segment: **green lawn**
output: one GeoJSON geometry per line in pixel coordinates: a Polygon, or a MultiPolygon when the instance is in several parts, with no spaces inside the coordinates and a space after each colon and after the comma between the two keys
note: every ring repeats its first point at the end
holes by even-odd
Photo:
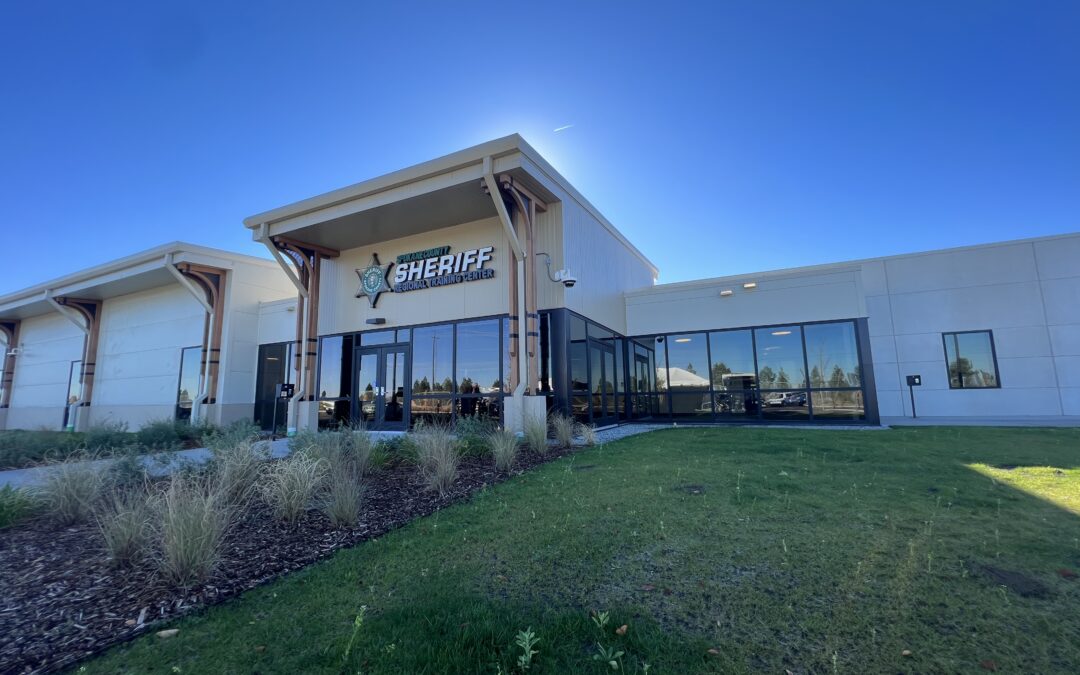
{"type": "Polygon", "coordinates": [[[228,673],[362,672],[366,673],[517,672],[515,633],[530,626],[540,639],[531,673],[612,672],[612,667],[593,659],[598,643],[625,652],[616,665],[629,672],[672,673],[699,672],[987,672],[1075,672],[1080,662],[1080,580],[1067,580],[1057,570],[1080,568],[1080,431],[1072,429],[917,428],[877,431],[688,428],[641,435],[557,461],[426,519],[178,624],[179,635],[164,641],[150,635],[85,664],[86,672],[228,673]],[[1047,587],[1042,597],[1025,597],[985,575],[983,564],[1022,573],[1047,587]],[[589,617],[589,610],[610,611],[611,621],[602,632],[589,617]],[[358,630],[353,623],[363,605],[368,609],[358,630]]]}

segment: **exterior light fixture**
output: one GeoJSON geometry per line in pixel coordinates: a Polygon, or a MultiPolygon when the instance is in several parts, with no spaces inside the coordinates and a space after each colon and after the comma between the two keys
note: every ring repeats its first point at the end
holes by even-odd
{"type": "Polygon", "coordinates": [[[793,332],[789,330],[780,330],[776,331],[773,331],[771,334],[774,336],[784,336],[789,335],[793,332]]]}
{"type": "Polygon", "coordinates": [[[376,317],[374,318],[370,318],[366,319],[365,323],[369,325],[386,325],[386,319],[382,317],[376,317]]]}
{"type": "Polygon", "coordinates": [[[723,297],[728,297],[733,295],[733,291],[730,289],[725,289],[720,291],[720,296],[723,297]]]}
{"type": "Polygon", "coordinates": [[[750,282],[746,282],[742,284],[743,288],[748,290],[753,289],[757,287],[757,283],[752,281],[750,282]]]}
{"type": "Polygon", "coordinates": [[[682,337],[684,338],[679,338],[675,339],[676,344],[677,343],[686,343],[691,342],[692,339],[688,337],[682,337]]]}

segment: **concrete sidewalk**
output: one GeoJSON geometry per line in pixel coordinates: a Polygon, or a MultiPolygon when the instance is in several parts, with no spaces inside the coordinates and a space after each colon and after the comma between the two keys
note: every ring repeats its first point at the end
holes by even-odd
{"type": "MultiPolygon", "coordinates": [[[[187,464],[203,465],[211,459],[211,452],[205,448],[192,449],[157,453],[140,456],[140,462],[151,476],[165,476],[187,464]]],[[[32,487],[41,484],[52,467],[47,465],[28,468],[0,471],[0,488],[9,485],[13,487],[32,487]]],[[[271,458],[280,458],[289,454],[288,439],[279,439],[272,442],[260,441],[261,446],[270,445],[271,458]]],[[[112,458],[88,461],[79,464],[104,470],[116,460],[112,458]]]]}

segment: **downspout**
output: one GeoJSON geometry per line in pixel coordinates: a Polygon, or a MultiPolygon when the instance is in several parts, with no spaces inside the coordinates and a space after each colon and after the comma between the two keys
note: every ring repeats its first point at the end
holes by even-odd
{"type": "MultiPolygon", "coordinates": [[[[296,288],[299,294],[297,310],[301,313],[302,329],[298,337],[302,336],[301,348],[307,350],[307,339],[309,327],[308,314],[304,305],[304,300],[309,299],[309,291],[301,281],[292,267],[285,259],[269,237],[267,223],[260,223],[254,238],[265,245],[296,288]]],[[[300,357],[300,368],[297,374],[296,391],[290,401],[290,408],[298,411],[298,406],[305,394],[303,385],[306,374],[306,357],[302,354],[298,355],[294,354],[294,358],[300,357]]],[[[296,428],[294,425],[291,429],[287,429],[287,435],[295,435],[296,428]]]]}
{"type": "MultiPolygon", "coordinates": [[[[76,314],[56,301],[51,290],[45,290],[45,300],[62,315],[74,324],[84,333],[84,339],[83,360],[85,363],[86,355],[86,342],[89,338],[90,326],[85,326],[81,318],[76,314]]],[[[84,402],[84,390],[81,374],[80,379],[79,397],[75,402],[68,404],[67,425],[67,429],[73,431],[76,427],[76,414],[78,410],[84,402]]]]}
{"type": "Polygon", "coordinates": [[[164,265],[177,281],[192,294],[207,313],[207,326],[203,340],[203,351],[205,355],[200,381],[200,390],[192,402],[191,423],[196,424],[199,419],[203,403],[209,398],[210,364],[212,358],[210,347],[215,327],[215,313],[205,296],[206,294],[176,269],[173,260],[173,253],[168,253],[164,259],[164,265]]]}
{"type": "Polygon", "coordinates": [[[500,190],[493,174],[493,161],[491,155],[483,158],[483,177],[489,193],[492,198],[501,223],[515,255],[517,265],[518,293],[518,383],[513,393],[514,398],[522,396],[528,384],[528,358],[522,359],[522,333],[527,331],[527,311],[524,300],[525,296],[524,288],[525,276],[524,264],[526,252],[517,235],[505,205],[502,200],[500,190]]]}

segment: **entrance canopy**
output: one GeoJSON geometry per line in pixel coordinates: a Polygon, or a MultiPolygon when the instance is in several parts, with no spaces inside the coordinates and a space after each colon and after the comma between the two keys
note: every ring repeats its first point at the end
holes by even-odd
{"type": "Polygon", "coordinates": [[[439,229],[498,215],[492,197],[484,192],[485,160],[490,161],[489,171],[495,176],[507,176],[546,203],[558,201],[552,190],[562,179],[520,136],[512,135],[469,148],[434,160],[246,218],[244,222],[256,240],[281,237],[333,250],[345,250],[439,229]]]}

